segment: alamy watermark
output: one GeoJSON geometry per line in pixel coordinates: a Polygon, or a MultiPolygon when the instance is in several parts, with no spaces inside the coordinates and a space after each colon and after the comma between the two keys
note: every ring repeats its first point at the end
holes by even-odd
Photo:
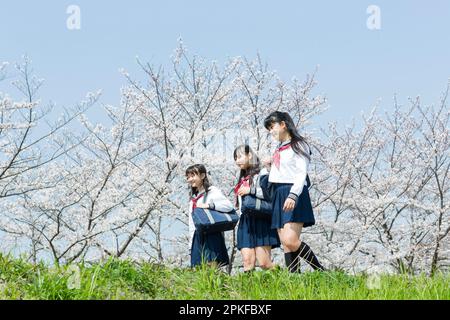
{"type": "Polygon", "coordinates": [[[66,272],[69,276],[67,280],[67,285],[68,289],[80,289],[81,287],[81,281],[80,268],[76,265],[71,265],[67,268],[66,272]]]}
{"type": "Polygon", "coordinates": [[[77,5],[69,5],[66,10],[66,14],[68,14],[69,15],[66,21],[66,25],[69,30],[80,30],[81,28],[81,10],[79,6],[77,5]]]}
{"type": "Polygon", "coordinates": [[[371,5],[367,7],[366,12],[369,16],[366,21],[366,25],[369,30],[380,30],[381,28],[381,11],[379,6],[375,5],[371,5]]]}
{"type": "MultiPolygon", "coordinates": [[[[72,30],[81,30],[81,10],[79,6],[71,4],[67,8],[65,13],[69,15],[67,18],[66,23],[67,29],[72,30]]],[[[366,21],[366,25],[369,30],[381,30],[381,10],[379,6],[375,5],[369,5],[366,10],[366,12],[369,16],[366,21]]]]}

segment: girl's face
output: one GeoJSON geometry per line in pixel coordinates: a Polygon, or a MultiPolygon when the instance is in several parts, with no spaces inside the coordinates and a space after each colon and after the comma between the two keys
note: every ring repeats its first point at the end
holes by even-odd
{"type": "Polygon", "coordinates": [[[188,183],[191,187],[199,189],[203,187],[203,180],[205,176],[204,174],[199,174],[201,175],[195,174],[188,174],[186,177],[188,183]]]}
{"type": "Polygon", "coordinates": [[[283,120],[281,123],[273,123],[269,130],[269,132],[275,140],[280,141],[284,141],[289,138],[288,137],[289,134],[287,130],[286,124],[285,124],[283,120]]]}
{"type": "Polygon", "coordinates": [[[242,170],[245,170],[249,168],[251,163],[252,157],[251,153],[247,154],[238,152],[236,156],[235,164],[242,170]]]}

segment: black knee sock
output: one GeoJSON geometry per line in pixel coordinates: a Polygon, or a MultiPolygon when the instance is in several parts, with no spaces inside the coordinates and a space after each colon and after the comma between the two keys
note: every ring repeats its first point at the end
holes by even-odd
{"type": "Polygon", "coordinates": [[[302,241],[300,246],[298,250],[295,253],[295,257],[299,256],[308,262],[314,270],[319,270],[324,271],[325,269],[324,268],[319,262],[313,251],[311,249],[306,243],[302,241]]]}
{"type": "Polygon", "coordinates": [[[296,259],[298,254],[297,252],[289,252],[284,254],[285,258],[286,266],[290,272],[297,272],[299,269],[299,261],[300,260],[296,259]]]}

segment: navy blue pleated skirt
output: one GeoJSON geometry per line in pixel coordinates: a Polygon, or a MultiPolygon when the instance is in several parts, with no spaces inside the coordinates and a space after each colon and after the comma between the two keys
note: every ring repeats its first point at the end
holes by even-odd
{"type": "Polygon", "coordinates": [[[305,185],[298,199],[294,210],[286,212],[283,211],[284,204],[289,195],[292,184],[284,183],[273,183],[274,193],[272,201],[273,210],[271,227],[276,229],[283,228],[284,224],[291,222],[304,223],[303,227],[308,227],[314,225],[315,221],[308,189],[305,185]]]}
{"type": "Polygon", "coordinates": [[[280,241],[278,235],[277,230],[271,228],[271,219],[264,219],[256,218],[248,214],[241,214],[238,226],[237,235],[237,247],[239,251],[243,248],[253,248],[263,246],[270,246],[273,248],[280,247],[280,241]]]}
{"type": "Polygon", "coordinates": [[[220,265],[225,265],[229,264],[229,257],[225,242],[224,236],[222,232],[217,233],[205,234],[195,231],[193,238],[191,249],[191,266],[193,267],[201,264],[215,261],[220,265]]]}

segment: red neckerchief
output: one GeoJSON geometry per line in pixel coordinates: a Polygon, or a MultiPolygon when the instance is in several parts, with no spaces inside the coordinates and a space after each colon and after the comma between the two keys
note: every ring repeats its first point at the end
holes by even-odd
{"type": "Polygon", "coordinates": [[[249,184],[250,175],[247,176],[242,178],[239,183],[235,186],[234,191],[235,195],[237,196],[239,189],[243,186],[247,187],[251,186],[249,184]]]}
{"type": "Polygon", "coordinates": [[[280,153],[285,150],[291,147],[291,144],[289,143],[287,144],[282,146],[276,149],[276,150],[273,157],[273,162],[277,168],[278,170],[280,167],[280,153]]]}
{"type": "Polygon", "coordinates": [[[202,198],[204,195],[204,193],[201,194],[195,198],[192,199],[192,204],[193,202],[192,209],[193,211],[196,207],[197,209],[197,204],[198,200],[202,198]]]}

